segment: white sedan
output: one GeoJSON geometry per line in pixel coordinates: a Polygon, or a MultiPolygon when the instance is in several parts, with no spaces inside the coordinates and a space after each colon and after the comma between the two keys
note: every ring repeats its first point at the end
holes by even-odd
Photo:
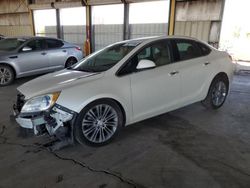
{"type": "Polygon", "coordinates": [[[195,102],[202,101],[204,105],[212,109],[216,109],[222,106],[227,97],[234,70],[234,66],[228,54],[217,50],[205,43],[195,39],[184,37],[153,37],[123,41],[114,44],[94,53],[75,65],[61,71],[48,74],[27,82],[18,88],[19,93],[17,98],[17,102],[14,106],[17,121],[21,127],[33,130],[36,135],[47,133],[51,135],[55,135],[61,140],[76,140],[81,143],[85,143],[93,145],[101,145],[106,144],[114,138],[122,127],[164,113],[177,109],[195,102]]]}

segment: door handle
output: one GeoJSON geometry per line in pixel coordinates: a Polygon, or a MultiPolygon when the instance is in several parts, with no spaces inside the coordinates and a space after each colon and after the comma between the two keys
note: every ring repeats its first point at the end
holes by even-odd
{"type": "Polygon", "coordinates": [[[67,50],[62,50],[62,52],[67,52],[67,50]]]}
{"type": "Polygon", "coordinates": [[[41,55],[46,55],[47,53],[46,52],[42,52],[41,55]]]}
{"type": "Polygon", "coordinates": [[[179,71],[173,71],[168,74],[171,76],[173,76],[179,73],[179,71]]]}
{"type": "Polygon", "coordinates": [[[210,62],[206,61],[208,62],[203,63],[204,66],[206,66],[210,64],[210,62]]]}
{"type": "Polygon", "coordinates": [[[18,58],[18,56],[11,56],[8,58],[13,59],[18,58]]]}

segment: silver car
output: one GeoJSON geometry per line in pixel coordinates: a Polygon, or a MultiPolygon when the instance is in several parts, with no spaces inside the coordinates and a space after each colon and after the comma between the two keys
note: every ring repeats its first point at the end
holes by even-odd
{"type": "Polygon", "coordinates": [[[70,66],[74,64],[84,57],[81,48],[77,46],[58,39],[53,38],[41,37],[20,37],[18,38],[7,38],[0,41],[0,86],[5,86],[11,84],[15,78],[18,78],[32,75],[45,73],[65,68],[70,66]]]}

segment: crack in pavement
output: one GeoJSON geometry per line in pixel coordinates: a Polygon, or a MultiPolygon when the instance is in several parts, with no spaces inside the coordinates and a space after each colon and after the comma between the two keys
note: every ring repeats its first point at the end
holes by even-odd
{"type": "Polygon", "coordinates": [[[139,185],[132,180],[127,179],[122,176],[107,170],[103,169],[96,169],[90,166],[83,162],[81,162],[72,158],[70,158],[64,157],[53,151],[47,150],[49,149],[42,145],[44,144],[22,144],[13,142],[9,142],[7,137],[3,136],[6,130],[6,126],[2,126],[0,134],[0,138],[4,139],[3,140],[0,144],[5,145],[3,144],[18,146],[26,148],[31,147],[45,151],[46,151],[54,156],[58,159],[66,161],[70,161],[82,167],[83,168],[85,168],[92,172],[99,173],[103,173],[110,176],[114,177],[118,179],[123,183],[127,184],[132,187],[137,188],[145,188],[145,186],[141,185],[139,185]]]}

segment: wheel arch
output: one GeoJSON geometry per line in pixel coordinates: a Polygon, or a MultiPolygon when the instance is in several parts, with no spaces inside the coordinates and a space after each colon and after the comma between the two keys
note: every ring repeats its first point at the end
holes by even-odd
{"type": "Polygon", "coordinates": [[[68,57],[67,58],[64,64],[65,68],[67,63],[70,59],[75,59],[77,63],[78,61],[77,57],[76,57],[72,55],[71,55],[68,57]]]}
{"type": "Polygon", "coordinates": [[[220,77],[225,78],[225,79],[227,82],[227,86],[229,86],[229,78],[227,74],[228,73],[223,72],[219,72],[219,73],[215,75],[210,84],[211,85],[214,80],[220,77]]]}
{"type": "Polygon", "coordinates": [[[205,98],[206,98],[208,94],[212,84],[214,80],[220,77],[222,77],[226,79],[228,88],[229,90],[229,78],[227,74],[228,73],[222,72],[217,73],[215,76],[213,76],[206,91],[206,93],[205,98]]]}
{"type": "Polygon", "coordinates": [[[123,126],[125,126],[127,121],[127,115],[124,105],[122,105],[122,104],[119,100],[112,97],[102,97],[100,98],[96,98],[89,101],[82,107],[81,111],[87,106],[97,101],[102,100],[109,100],[115,102],[119,107],[122,113],[124,118],[123,119],[123,126]]]}

